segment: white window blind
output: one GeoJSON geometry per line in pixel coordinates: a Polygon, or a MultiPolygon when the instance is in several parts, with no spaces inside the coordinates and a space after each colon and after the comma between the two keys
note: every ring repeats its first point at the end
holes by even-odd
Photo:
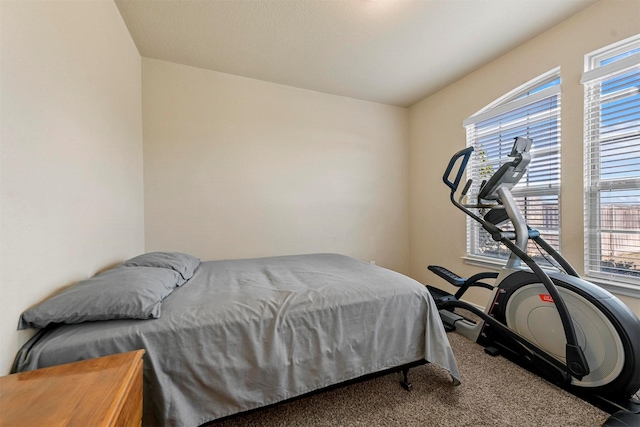
{"type": "MultiPolygon", "coordinates": [[[[520,87],[465,121],[467,136],[467,145],[475,148],[467,169],[467,178],[473,179],[473,184],[468,194],[477,195],[482,181],[489,178],[508,158],[514,139],[519,136],[530,138],[533,142],[531,153],[532,160],[526,174],[512,191],[527,222],[540,231],[545,240],[559,250],[560,130],[560,83],[559,70],[554,70],[520,87]]],[[[475,221],[469,218],[467,222],[467,251],[469,257],[483,259],[507,259],[510,253],[500,243],[493,241],[489,234],[475,221]]],[[[546,263],[532,243],[528,250],[529,255],[542,263],[546,263]]]]}
{"type": "Polygon", "coordinates": [[[586,71],[582,80],[585,86],[585,116],[584,121],[585,155],[585,272],[589,276],[610,281],[640,284],[640,36],[586,56],[586,71]]]}

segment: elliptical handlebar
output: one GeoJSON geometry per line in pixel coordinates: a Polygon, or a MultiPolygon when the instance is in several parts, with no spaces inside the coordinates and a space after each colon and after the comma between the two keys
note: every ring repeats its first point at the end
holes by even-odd
{"type": "Polygon", "coordinates": [[[470,146],[460,151],[454,155],[451,159],[443,176],[443,181],[452,191],[453,194],[457,189],[464,173],[469,160],[474,149],[472,146],[470,146]],[[457,160],[462,157],[463,157],[462,161],[458,170],[456,174],[455,180],[453,182],[449,180],[449,177],[457,160]]]}

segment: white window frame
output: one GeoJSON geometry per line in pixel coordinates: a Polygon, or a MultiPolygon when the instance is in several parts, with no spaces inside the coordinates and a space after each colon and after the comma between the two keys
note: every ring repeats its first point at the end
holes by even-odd
{"type": "Polygon", "coordinates": [[[599,88],[601,83],[618,75],[640,68],[640,52],[622,58],[608,64],[601,65],[602,62],[633,50],[640,49],[640,34],[585,55],[585,71],[581,81],[584,85],[585,101],[584,122],[584,155],[585,159],[584,178],[585,218],[585,275],[592,281],[616,293],[640,298],[640,277],[635,277],[603,271],[601,264],[602,256],[600,241],[600,191],[608,190],[640,189],[640,175],[634,178],[612,179],[600,179],[600,168],[599,147],[601,142],[600,133],[601,126],[600,117],[600,106],[605,102],[610,102],[613,97],[624,97],[629,95],[630,91],[626,89],[605,98],[599,96],[599,88]]]}
{"type": "MultiPolygon", "coordinates": [[[[463,125],[467,132],[467,146],[473,145],[475,141],[475,124],[504,114],[517,109],[554,96],[557,96],[557,113],[553,116],[557,118],[558,128],[558,144],[557,148],[558,164],[557,168],[558,174],[558,181],[554,184],[537,187],[518,188],[517,185],[512,191],[514,197],[529,196],[551,195],[558,198],[558,247],[561,241],[559,224],[560,216],[560,127],[561,83],[529,94],[528,93],[539,87],[561,78],[559,66],[527,82],[494,101],[464,121],[463,125]]],[[[467,251],[463,259],[469,264],[492,268],[500,268],[506,264],[507,258],[481,255],[477,249],[482,230],[480,225],[471,218],[467,218],[467,251]]],[[[478,153],[474,153],[467,167],[467,174],[468,178],[478,160],[478,153]]],[[[477,194],[479,182],[475,182],[468,194],[477,194]]]]}

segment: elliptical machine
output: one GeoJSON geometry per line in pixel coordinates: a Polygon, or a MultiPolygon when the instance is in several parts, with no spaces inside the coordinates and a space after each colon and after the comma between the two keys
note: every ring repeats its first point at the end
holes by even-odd
{"type": "Polygon", "coordinates": [[[457,201],[455,195],[473,150],[469,147],[455,154],[450,161],[442,180],[451,189],[450,198],[454,205],[482,225],[495,241],[502,242],[512,253],[501,272],[486,272],[463,278],[440,266],[428,266],[430,270],[460,290],[452,294],[428,285],[446,329],[455,331],[484,346],[487,353],[494,355],[500,354],[521,364],[550,381],[584,398],[595,397],[600,407],[611,412],[623,410],[640,420],[640,403],[633,396],[640,388],[640,319],[616,297],[599,287],[580,278],[575,269],[532,228],[528,226],[510,191],[523,176],[531,159],[529,152],[532,142],[529,138],[515,138],[509,161],[502,165],[489,179],[481,184],[476,203],[468,203],[466,197],[473,180],[468,180],[457,201]],[[564,272],[560,273],[545,272],[527,252],[527,245],[531,240],[550,255],[564,272]],[[493,291],[485,311],[460,299],[470,287],[480,287],[493,291]],[[454,308],[464,308],[479,317],[479,321],[468,319],[454,312],[454,308]],[[498,226],[508,221],[513,225],[513,231],[506,231],[498,226]],[[460,161],[453,182],[450,178],[454,167],[460,161]],[[493,286],[481,281],[494,278],[493,286]],[[521,268],[521,261],[530,268],[521,268]]]}

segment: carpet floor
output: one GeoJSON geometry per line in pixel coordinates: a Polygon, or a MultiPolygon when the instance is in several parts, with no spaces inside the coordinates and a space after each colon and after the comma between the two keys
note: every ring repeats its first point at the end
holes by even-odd
{"type": "Polygon", "coordinates": [[[399,386],[400,374],[394,373],[342,387],[227,419],[210,425],[217,427],[272,426],[374,426],[458,426],[515,426],[519,427],[538,426],[579,427],[600,426],[608,419],[608,414],[501,357],[492,357],[484,353],[483,348],[454,333],[448,333],[462,377],[462,385],[454,387],[448,374],[444,369],[432,364],[412,368],[408,374],[414,388],[408,393],[399,386]]]}

